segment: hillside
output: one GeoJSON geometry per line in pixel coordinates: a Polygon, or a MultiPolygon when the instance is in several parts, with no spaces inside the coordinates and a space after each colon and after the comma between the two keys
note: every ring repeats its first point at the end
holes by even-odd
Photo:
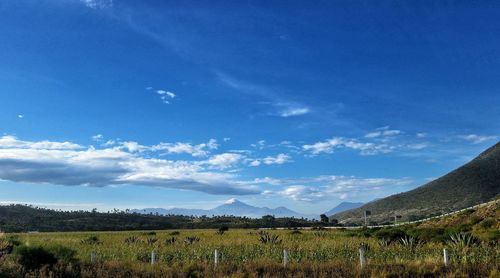
{"type": "Polygon", "coordinates": [[[343,202],[338,205],[325,213],[328,217],[329,216],[346,211],[348,210],[357,208],[362,206],[365,203],[359,202],[343,202]]]}
{"type": "Polygon", "coordinates": [[[363,212],[367,210],[371,211],[370,221],[380,223],[391,221],[395,215],[401,215],[403,220],[414,220],[428,216],[440,214],[460,209],[491,200],[500,195],[500,143],[498,143],[482,153],[470,162],[447,174],[435,180],[413,190],[407,192],[394,195],[375,201],[365,204],[359,208],[336,214],[332,217],[338,219],[342,223],[363,223],[363,212]]]}

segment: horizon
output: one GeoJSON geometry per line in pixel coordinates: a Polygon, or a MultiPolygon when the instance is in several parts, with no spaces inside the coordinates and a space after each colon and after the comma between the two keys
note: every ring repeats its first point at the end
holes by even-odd
{"type": "Polygon", "coordinates": [[[256,207],[284,207],[303,214],[321,214],[344,202],[367,202],[413,189],[460,167],[500,140],[500,93],[498,39],[500,9],[490,8],[496,4],[434,3],[432,10],[424,3],[318,2],[269,3],[258,1],[241,3],[213,2],[209,3],[102,0],[51,0],[40,3],[17,1],[1,3],[0,58],[0,204],[17,203],[66,210],[172,208],[210,209],[234,199],[256,207]]]}

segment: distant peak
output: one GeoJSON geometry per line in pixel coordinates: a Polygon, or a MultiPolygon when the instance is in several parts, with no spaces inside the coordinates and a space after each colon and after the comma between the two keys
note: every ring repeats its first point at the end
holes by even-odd
{"type": "Polygon", "coordinates": [[[232,198],[224,202],[224,204],[229,204],[240,203],[240,201],[235,198],[232,198]]]}

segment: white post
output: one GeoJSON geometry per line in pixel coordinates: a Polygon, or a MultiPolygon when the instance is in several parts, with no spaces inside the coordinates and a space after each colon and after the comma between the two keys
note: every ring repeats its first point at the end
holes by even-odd
{"type": "Polygon", "coordinates": [[[151,253],[151,265],[154,265],[156,260],[156,252],[153,250],[151,253]]]}
{"type": "Polygon", "coordinates": [[[97,259],[96,253],[95,251],[91,251],[90,257],[91,259],[91,263],[95,263],[97,259]]]}
{"type": "Polygon", "coordinates": [[[288,263],[288,251],[287,249],[283,249],[283,266],[286,267],[288,263]]]}
{"type": "Polygon", "coordinates": [[[366,264],[365,251],[364,247],[360,247],[359,250],[360,266],[363,268],[366,264]]]}
{"type": "Polygon", "coordinates": [[[449,256],[448,251],[445,247],[443,250],[443,253],[444,265],[447,266],[449,265],[449,256]]]}
{"type": "Polygon", "coordinates": [[[214,264],[217,265],[219,261],[219,254],[218,249],[215,249],[214,252],[214,264]]]}

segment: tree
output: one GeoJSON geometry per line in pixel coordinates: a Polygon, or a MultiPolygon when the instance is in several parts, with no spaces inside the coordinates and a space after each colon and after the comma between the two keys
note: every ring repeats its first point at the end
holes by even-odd
{"type": "Polygon", "coordinates": [[[329,223],[329,219],[327,215],[323,214],[320,215],[320,220],[323,224],[327,224],[329,223]]]}

